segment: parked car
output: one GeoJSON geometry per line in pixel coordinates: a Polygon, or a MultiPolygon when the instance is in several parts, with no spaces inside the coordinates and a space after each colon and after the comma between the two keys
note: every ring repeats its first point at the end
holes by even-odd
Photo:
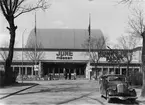
{"type": "Polygon", "coordinates": [[[106,75],[102,76],[99,78],[100,90],[101,96],[105,97],[108,101],[109,102],[113,101],[111,100],[113,99],[128,100],[132,101],[133,103],[137,98],[137,97],[135,89],[131,88],[129,85],[128,81],[127,81],[125,76],[122,75],[112,74],[113,75],[109,74],[111,75],[106,75]]]}

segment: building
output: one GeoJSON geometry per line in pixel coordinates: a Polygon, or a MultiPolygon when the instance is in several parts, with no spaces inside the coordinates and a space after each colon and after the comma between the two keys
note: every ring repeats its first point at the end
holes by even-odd
{"type": "MultiPolygon", "coordinates": [[[[114,62],[110,63],[107,59],[106,55],[108,55],[108,52],[113,52],[109,49],[106,49],[106,45],[103,46],[102,49],[98,49],[92,48],[90,53],[95,52],[96,54],[96,58],[100,57],[99,61],[95,63],[91,61],[92,62],[88,62],[90,61],[89,57],[88,48],[83,47],[84,44],[87,39],[88,41],[88,30],[82,29],[37,29],[37,32],[36,36],[34,30],[31,31],[27,41],[27,43],[23,49],[21,48],[15,48],[14,57],[12,67],[14,71],[18,72],[19,76],[24,75],[22,76],[26,75],[30,77],[38,75],[41,78],[47,76],[45,75],[50,76],[56,78],[62,78],[64,77],[64,73],[71,73],[72,77],[75,75],[79,78],[89,78],[92,76],[97,76],[101,73],[105,74],[108,73],[124,74],[125,75],[127,71],[127,63],[124,61],[120,63],[114,62]],[[104,54],[103,56],[101,55],[104,54]]],[[[130,72],[135,71],[140,71],[140,63],[138,57],[135,58],[136,54],[135,55],[132,61],[129,65],[129,68],[130,72]]],[[[103,40],[104,37],[102,32],[98,29],[92,29],[91,32],[91,36],[100,40],[103,40]]],[[[2,56],[2,52],[6,52],[8,50],[7,48],[3,48],[2,50],[1,48],[1,54],[2,56]]],[[[112,50],[117,52],[130,51],[128,50],[112,50]]],[[[1,61],[0,65],[3,65],[3,60],[1,56],[1,61]]]]}

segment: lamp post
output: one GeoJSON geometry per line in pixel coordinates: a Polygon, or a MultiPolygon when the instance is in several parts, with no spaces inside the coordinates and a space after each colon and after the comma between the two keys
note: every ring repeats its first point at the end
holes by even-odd
{"type": "Polygon", "coordinates": [[[24,38],[24,34],[26,30],[27,29],[25,29],[22,34],[22,84],[23,82],[23,53],[24,41],[23,42],[24,38]]]}

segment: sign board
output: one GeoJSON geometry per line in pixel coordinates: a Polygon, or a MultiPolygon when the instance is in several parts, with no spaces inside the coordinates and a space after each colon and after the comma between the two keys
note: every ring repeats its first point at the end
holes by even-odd
{"type": "Polygon", "coordinates": [[[71,51],[58,51],[58,53],[56,55],[56,59],[63,60],[68,60],[73,59],[73,52],[71,51]]]}
{"type": "Polygon", "coordinates": [[[39,69],[39,65],[34,65],[34,71],[38,71],[39,69]]]}

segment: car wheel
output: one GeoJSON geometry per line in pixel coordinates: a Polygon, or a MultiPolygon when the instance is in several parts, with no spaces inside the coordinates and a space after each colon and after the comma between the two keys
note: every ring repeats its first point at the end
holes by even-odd
{"type": "Polygon", "coordinates": [[[107,101],[109,97],[108,96],[108,91],[106,91],[106,96],[105,97],[107,101]]]}
{"type": "Polygon", "coordinates": [[[113,101],[111,100],[113,99],[109,98],[107,99],[108,103],[111,103],[113,101]]]}
{"type": "Polygon", "coordinates": [[[131,103],[135,103],[136,101],[136,99],[129,99],[129,100],[131,103]]]}
{"type": "Polygon", "coordinates": [[[102,95],[101,94],[101,98],[105,98],[106,100],[106,96],[102,95]]]}

